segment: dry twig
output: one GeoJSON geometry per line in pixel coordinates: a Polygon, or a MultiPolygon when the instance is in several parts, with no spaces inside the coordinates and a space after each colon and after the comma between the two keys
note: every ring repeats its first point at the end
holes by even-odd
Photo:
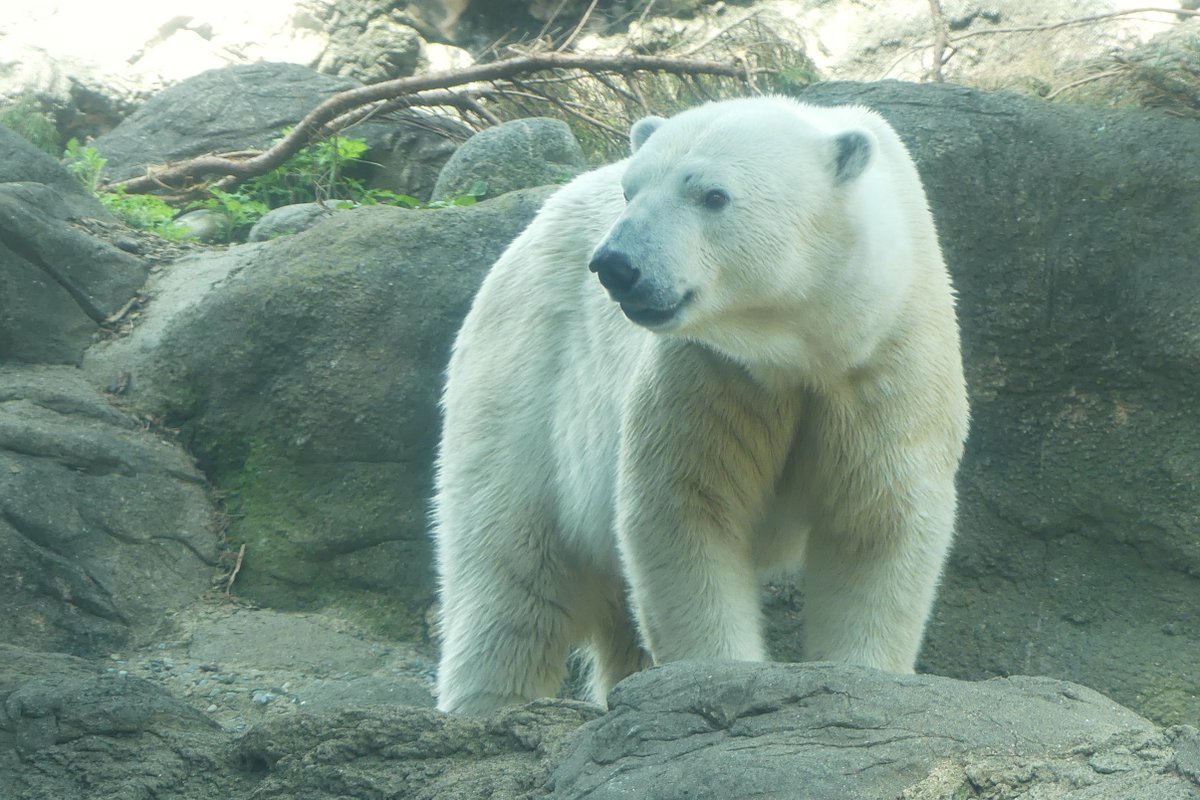
{"type": "Polygon", "coordinates": [[[239,549],[234,566],[227,580],[225,588],[225,594],[231,594],[234,583],[239,573],[243,563],[246,550],[246,545],[244,542],[239,549]]]}

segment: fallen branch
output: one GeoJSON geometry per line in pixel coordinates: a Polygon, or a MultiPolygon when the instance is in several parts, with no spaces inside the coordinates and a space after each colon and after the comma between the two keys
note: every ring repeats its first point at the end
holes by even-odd
{"type": "MultiPolygon", "coordinates": [[[[369,104],[396,103],[402,106],[429,105],[455,105],[476,113],[483,109],[470,103],[470,87],[477,83],[511,80],[524,75],[551,70],[575,70],[584,72],[627,75],[637,72],[658,72],[686,76],[709,75],[744,79],[748,73],[745,64],[686,58],[634,55],[606,56],[545,53],[523,56],[451,71],[396,79],[350,90],[331,96],[306,115],[286,136],[269,148],[253,156],[237,159],[222,155],[207,155],[151,170],[148,174],[105,185],[103,190],[142,193],[168,188],[173,191],[186,192],[189,185],[211,176],[226,176],[220,183],[227,185],[266,173],[278,167],[316,138],[336,132],[333,124],[345,115],[354,120],[353,111],[369,104]],[[438,91],[461,88],[466,99],[454,100],[451,92],[438,91]]],[[[370,108],[359,119],[378,112],[370,108]]]]}

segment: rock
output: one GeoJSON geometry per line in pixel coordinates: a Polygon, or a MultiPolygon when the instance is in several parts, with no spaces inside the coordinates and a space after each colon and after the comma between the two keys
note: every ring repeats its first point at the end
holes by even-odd
{"type": "Polygon", "coordinates": [[[249,242],[260,242],[295,233],[310,228],[332,215],[336,206],[317,203],[300,203],[283,206],[272,210],[259,219],[249,231],[248,238],[249,242]]]}
{"type": "Polygon", "coordinates": [[[966,797],[994,800],[1034,796],[1043,800],[1194,800],[1197,796],[1194,755],[1200,736],[1194,727],[1164,730],[1087,688],[1048,679],[1019,677],[972,683],[930,676],[901,676],[829,664],[790,665],[679,663],[637,674],[619,685],[609,697],[610,713],[579,730],[551,777],[552,798],[602,800],[640,796],[650,786],[656,800],[779,797],[933,800],[966,797]]]}
{"type": "Polygon", "coordinates": [[[190,602],[210,586],[217,555],[218,519],[203,479],[180,448],[151,435],[92,390],[79,371],[68,367],[0,365],[0,580],[7,588],[0,599],[0,641],[36,648],[96,656],[147,637],[169,611],[190,602]]]}
{"type": "Polygon", "coordinates": [[[378,13],[372,16],[347,14],[343,8],[337,25],[330,37],[329,42],[316,67],[319,72],[353,79],[369,84],[412,75],[421,59],[422,42],[416,30],[405,24],[405,17],[397,11],[378,13]]]}
{"type": "MultiPolygon", "coordinates": [[[[1194,122],[1151,114],[1105,112],[947,86],[886,82],[877,84],[825,83],[799,95],[809,103],[861,103],[880,111],[904,137],[921,170],[957,290],[974,424],[960,478],[960,534],[946,572],[920,664],[924,670],[969,679],[1016,673],[1050,675],[1091,686],[1163,724],[1200,719],[1195,667],[1200,656],[1200,422],[1200,380],[1194,367],[1200,357],[1200,273],[1194,267],[1200,206],[1200,133],[1194,122]]],[[[770,615],[775,657],[796,660],[800,638],[793,595],[782,589],[770,615]]]]}
{"type": "Polygon", "coordinates": [[[409,110],[390,115],[387,121],[389,126],[373,148],[370,158],[377,166],[369,180],[370,187],[389,190],[425,201],[430,200],[440,171],[461,143],[472,136],[472,130],[461,121],[416,110],[409,110]]]}
{"type": "MultiPolygon", "coordinates": [[[[94,201],[66,187],[59,189],[48,183],[0,183],[0,359],[52,363],[77,363],[100,325],[132,299],[145,280],[148,270],[141,260],[74,227],[67,221],[94,209],[101,217],[109,217],[94,201]]],[[[61,185],[64,181],[52,169],[41,170],[36,163],[28,173],[41,176],[61,185]]]]}
{"type": "Polygon", "coordinates": [[[450,198],[469,193],[478,182],[486,184],[486,196],[494,197],[516,189],[562,183],[586,169],[587,165],[581,148],[567,124],[547,117],[516,120],[486,129],[468,139],[451,157],[444,166],[433,189],[432,199],[450,198]]]}
{"type": "Polygon", "coordinates": [[[91,217],[110,219],[109,215],[92,195],[84,189],[79,180],[54,159],[23,138],[0,125],[0,186],[11,183],[27,183],[42,184],[55,191],[67,210],[53,212],[60,218],[91,217]]]}
{"type": "Polygon", "coordinates": [[[311,609],[335,604],[357,621],[393,635],[419,635],[433,590],[426,519],[432,457],[439,427],[436,403],[452,337],[485,270],[530,218],[548,191],[525,192],[467,208],[420,211],[374,206],[338,213],[318,227],[289,237],[181,260],[155,278],[151,289],[156,297],[131,335],[94,346],[85,360],[85,371],[103,386],[121,374],[131,375],[127,399],[134,407],[176,426],[207,472],[227,495],[231,542],[248,545],[236,588],[240,594],[278,608],[311,609]]]}
{"type": "Polygon", "coordinates": [[[256,798],[332,800],[347,797],[416,797],[452,800],[523,800],[543,796],[540,788],[569,736],[582,724],[600,715],[599,708],[569,701],[547,700],[501,711],[486,719],[449,716],[430,710],[357,709],[280,718],[256,727],[238,742],[239,758],[266,774],[254,793],[256,798]]]}
{"type": "MultiPolygon", "coordinates": [[[[898,676],[829,664],[797,665],[683,663],[642,673],[620,684],[610,697],[611,712],[565,700],[542,700],[479,718],[444,715],[430,709],[360,704],[308,712],[289,705],[269,687],[246,692],[261,720],[244,733],[224,729],[150,679],[65,656],[0,645],[0,783],[14,800],[54,798],[306,798],[387,797],[462,800],[648,796],[659,798],[838,797],[930,800],[969,796],[986,800],[1035,797],[1045,800],[1193,800],[1200,785],[1200,733],[1186,725],[1164,730],[1086,688],[1041,678],[1014,678],[973,683],[923,676],[898,676]]],[[[212,671],[218,685],[236,687],[237,679],[212,671]]],[[[161,673],[183,668],[162,658],[161,673]]]]}
{"type": "Polygon", "coordinates": [[[116,670],[106,670],[69,656],[28,651],[0,643],[0,781],[5,797],[14,800],[41,800],[45,798],[191,798],[243,796],[250,779],[233,768],[226,755],[227,735],[200,713],[150,683],[116,670]]]}
{"type": "MultiPolygon", "coordinates": [[[[421,797],[463,800],[535,797],[567,740],[580,725],[599,716],[599,709],[570,701],[546,701],[505,710],[487,719],[452,718],[429,709],[360,705],[310,713],[277,709],[279,697],[258,706],[264,719],[244,734],[225,730],[154,683],[119,669],[99,667],[65,655],[37,653],[0,643],[0,781],[6,800],[43,800],[47,798],[172,798],[179,800],[272,798],[421,797]]],[[[274,692],[259,689],[253,696],[265,699],[274,692]]]]}
{"type": "Polygon", "coordinates": [[[308,67],[283,63],[259,63],[209,70],[177,84],[150,98],[113,130],[97,138],[92,144],[107,160],[105,177],[116,180],[142,174],[146,167],[204,154],[264,148],[329,96],[360,85],[357,81],[317,73],[308,67]]]}
{"type": "Polygon", "coordinates": [[[201,242],[209,243],[229,241],[231,229],[231,221],[227,215],[214,209],[201,208],[186,212],[171,220],[169,224],[170,228],[180,233],[185,237],[201,242]]]}

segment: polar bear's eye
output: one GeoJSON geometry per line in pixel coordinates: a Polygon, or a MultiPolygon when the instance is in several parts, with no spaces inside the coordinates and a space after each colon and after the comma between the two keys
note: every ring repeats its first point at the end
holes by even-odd
{"type": "Polygon", "coordinates": [[[728,193],[720,189],[713,189],[706,192],[703,199],[703,203],[708,210],[718,211],[727,206],[730,200],[728,193]]]}

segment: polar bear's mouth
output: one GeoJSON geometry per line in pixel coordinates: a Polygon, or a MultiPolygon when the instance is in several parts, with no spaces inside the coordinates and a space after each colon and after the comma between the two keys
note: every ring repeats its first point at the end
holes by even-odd
{"type": "Polygon", "coordinates": [[[644,327],[651,328],[661,327],[675,319],[683,308],[689,304],[693,298],[694,292],[688,291],[679,302],[672,306],[664,308],[644,307],[629,301],[619,303],[621,310],[629,320],[644,327]]]}

